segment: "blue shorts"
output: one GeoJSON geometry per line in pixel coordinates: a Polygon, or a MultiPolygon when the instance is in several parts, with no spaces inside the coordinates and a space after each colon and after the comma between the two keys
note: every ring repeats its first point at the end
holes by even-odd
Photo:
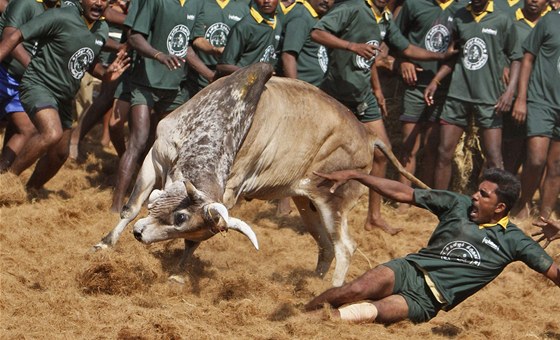
{"type": "Polygon", "coordinates": [[[6,115],[15,112],[24,112],[24,109],[20,101],[19,94],[19,81],[13,78],[7,71],[4,66],[0,64],[0,119],[6,115]]]}

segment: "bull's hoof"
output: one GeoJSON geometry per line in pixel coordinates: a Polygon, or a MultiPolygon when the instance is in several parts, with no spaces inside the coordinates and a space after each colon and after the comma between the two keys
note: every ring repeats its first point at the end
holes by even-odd
{"type": "Polygon", "coordinates": [[[109,248],[111,247],[107,244],[103,242],[101,242],[95,245],[91,248],[91,252],[96,252],[102,250],[104,250],[109,248]]]}

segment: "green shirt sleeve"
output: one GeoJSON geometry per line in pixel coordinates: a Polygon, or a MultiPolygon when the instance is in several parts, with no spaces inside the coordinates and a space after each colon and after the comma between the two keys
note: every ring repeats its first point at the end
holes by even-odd
{"type": "Polygon", "coordinates": [[[282,52],[294,52],[297,54],[299,54],[303,47],[309,35],[309,28],[305,20],[301,17],[292,19],[286,26],[285,31],[285,36],[290,38],[284,40],[282,52]]]}
{"type": "Polygon", "coordinates": [[[390,46],[391,47],[401,51],[405,50],[410,44],[407,38],[402,34],[400,30],[394,22],[390,20],[387,28],[387,32],[384,41],[385,39],[390,46]]]}
{"type": "MultiPolygon", "coordinates": [[[[463,204],[469,206],[470,204],[470,200],[467,196],[454,193],[450,191],[443,190],[419,189],[414,189],[414,200],[417,206],[428,210],[436,215],[441,220],[447,219],[449,214],[455,211],[463,211],[459,209],[454,209],[456,205],[463,204]]],[[[464,217],[463,215],[458,217],[464,217]]]]}
{"type": "Polygon", "coordinates": [[[142,4],[138,4],[138,11],[133,23],[132,30],[145,35],[148,36],[150,32],[154,21],[157,16],[157,4],[160,2],[157,0],[152,0],[148,1],[142,0],[142,4]]]}
{"type": "Polygon", "coordinates": [[[4,23],[4,27],[13,27],[18,28],[33,18],[34,12],[32,8],[27,1],[23,1],[11,1],[5,11],[3,15],[4,23]]]}
{"type": "Polygon", "coordinates": [[[518,39],[517,32],[512,20],[507,20],[506,29],[505,41],[504,48],[504,52],[510,61],[518,60],[522,58],[523,56],[521,48],[521,41],[518,39]]]}
{"type": "Polygon", "coordinates": [[[242,52],[246,48],[244,43],[246,40],[243,36],[243,30],[241,24],[243,20],[234,25],[228,36],[227,43],[222,54],[221,58],[219,63],[232,65],[236,65],[240,58],[242,52]]]}
{"type": "Polygon", "coordinates": [[[37,39],[56,35],[60,28],[60,26],[56,24],[58,15],[56,10],[50,10],[36,17],[19,28],[21,32],[24,40],[37,39]]]}
{"type": "Polygon", "coordinates": [[[347,10],[347,6],[342,4],[333,8],[327,15],[322,18],[317,23],[313,28],[322,30],[327,31],[335,35],[339,36],[341,32],[339,32],[350,25],[348,24],[353,18],[357,11],[347,10]]]}

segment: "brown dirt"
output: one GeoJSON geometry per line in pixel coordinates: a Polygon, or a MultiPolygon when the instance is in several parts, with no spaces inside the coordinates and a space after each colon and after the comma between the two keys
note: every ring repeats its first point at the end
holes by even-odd
{"type": "MultiPolygon", "coordinates": [[[[27,197],[20,179],[0,175],[0,338],[5,339],[332,339],[444,338],[465,339],[560,339],[560,298],[557,287],[519,262],[509,266],[499,278],[451,312],[443,312],[430,322],[420,325],[404,322],[389,326],[375,325],[352,325],[334,321],[310,322],[303,317],[302,305],[330,286],[331,271],[323,281],[313,275],[317,252],[313,239],[303,232],[303,226],[295,214],[280,218],[275,215],[275,206],[269,202],[255,201],[241,203],[230,213],[251,223],[259,238],[261,250],[255,251],[247,240],[237,233],[229,233],[224,237],[218,235],[200,246],[184,274],[176,267],[183,243],[178,240],[145,247],[133,238],[129,227],[114,250],[92,253],[89,249],[116,224],[119,216],[109,213],[111,186],[116,168],[116,155],[106,151],[90,140],[85,149],[89,154],[84,164],[67,164],[45,189],[27,197]],[[172,275],[182,275],[184,284],[168,278],[172,275]]],[[[363,228],[366,207],[364,196],[351,215],[350,226],[359,248],[353,258],[347,278],[353,279],[372,266],[419,249],[428,239],[437,219],[423,210],[412,208],[405,214],[399,214],[389,205],[384,207],[384,215],[393,225],[405,228],[400,234],[392,237],[377,230],[368,233],[363,228]]],[[[549,247],[548,252],[560,263],[560,241],[549,247]]],[[[529,232],[533,230],[527,222],[523,226],[529,232]]],[[[29,175],[27,171],[21,178],[25,181],[29,175]]]]}

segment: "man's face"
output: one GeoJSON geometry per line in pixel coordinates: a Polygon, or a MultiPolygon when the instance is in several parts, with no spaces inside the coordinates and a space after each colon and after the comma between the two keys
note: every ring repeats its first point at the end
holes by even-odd
{"type": "Polygon", "coordinates": [[[469,214],[469,219],[478,224],[483,224],[491,222],[496,212],[505,207],[504,203],[499,202],[496,192],[498,185],[492,182],[484,181],[479,184],[478,190],[471,196],[472,204],[469,214]]]}
{"type": "Polygon", "coordinates": [[[388,4],[388,0],[373,0],[373,3],[378,9],[383,10],[387,5],[388,4]]]}
{"type": "Polygon", "coordinates": [[[320,17],[321,17],[327,13],[333,5],[334,4],[334,0],[308,0],[309,3],[317,13],[320,17]]]}
{"type": "Polygon", "coordinates": [[[546,0],[525,0],[523,10],[533,15],[540,15],[547,5],[548,1],[546,0]]]}
{"type": "Polygon", "coordinates": [[[273,14],[276,10],[278,2],[278,0],[254,0],[255,3],[259,11],[265,14],[273,14]]]}
{"type": "Polygon", "coordinates": [[[483,10],[486,6],[489,0],[472,0],[471,2],[473,10],[476,12],[479,12],[483,10]]]}
{"type": "Polygon", "coordinates": [[[107,0],[81,0],[82,6],[84,11],[83,15],[88,22],[92,23],[100,19],[108,5],[109,1],[107,0]]]}

